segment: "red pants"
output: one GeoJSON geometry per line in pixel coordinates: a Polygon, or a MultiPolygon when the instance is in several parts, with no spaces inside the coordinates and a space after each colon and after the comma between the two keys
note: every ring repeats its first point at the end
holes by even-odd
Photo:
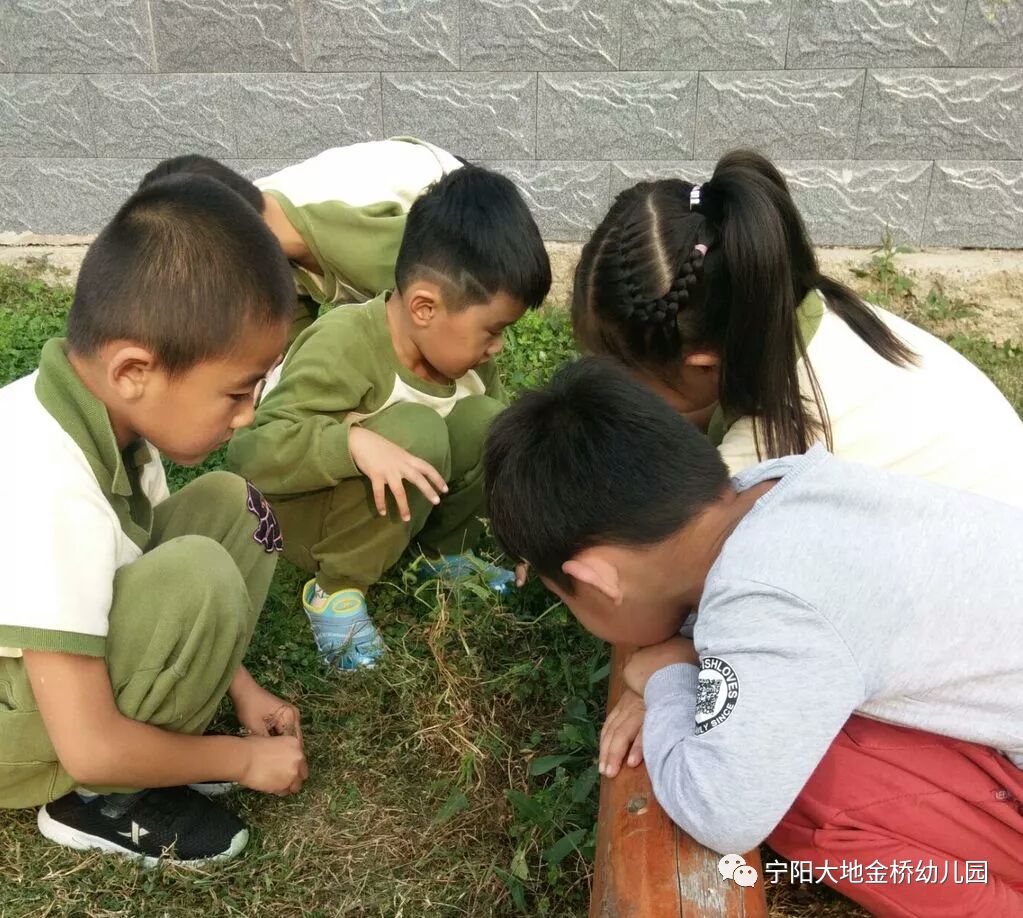
{"type": "MultiPolygon", "coordinates": [[[[1023,771],[989,748],[855,716],[851,717],[768,842],[809,879],[811,861],[813,881],[823,880],[876,915],[912,918],[1023,917],[1023,771]]],[[[773,877],[766,864],[764,880],[769,884],[773,877]]],[[[789,881],[789,872],[774,878],[789,881]]]]}

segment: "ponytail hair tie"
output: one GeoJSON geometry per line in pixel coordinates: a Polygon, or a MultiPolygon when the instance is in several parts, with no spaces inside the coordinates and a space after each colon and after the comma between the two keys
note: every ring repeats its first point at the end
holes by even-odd
{"type": "Polygon", "coordinates": [[[689,202],[689,210],[692,211],[701,205],[701,184],[694,184],[691,188],[689,202]]]}
{"type": "Polygon", "coordinates": [[[694,250],[699,252],[703,256],[705,256],[708,250],[707,245],[701,243],[694,246],[694,250]]]}

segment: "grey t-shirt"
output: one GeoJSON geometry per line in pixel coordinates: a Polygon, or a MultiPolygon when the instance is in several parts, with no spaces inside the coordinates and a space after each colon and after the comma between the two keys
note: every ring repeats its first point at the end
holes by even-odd
{"type": "Polygon", "coordinates": [[[1023,510],[998,501],[878,469],[837,460],[818,445],[805,454],[762,463],[732,480],[740,492],[768,479],[781,479],[750,510],[726,541],[707,577],[693,634],[701,665],[679,664],[661,669],[647,682],[644,754],[657,798],[672,818],[698,841],[721,853],[745,852],[763,841],[785,814],[851,713],[992,746],[1023,768],[1023,510]]]}

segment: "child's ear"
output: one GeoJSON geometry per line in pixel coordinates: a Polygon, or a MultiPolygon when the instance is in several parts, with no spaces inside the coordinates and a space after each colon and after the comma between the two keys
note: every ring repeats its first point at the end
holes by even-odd
{"type": "Polygon", "coordinates": [[[624,597],[617,567],[595,552],[586,550],[562,564],[562,572],[581,583],[587,584],[600,592],[616,605],[620,605],[624,597]]]}
{"type": "Polygon", "coordinates": [[[425,327],[429,325],[442,307],[441,294],[439,287],[435,284],[425,281],[418,281],[411,285],[403,297],[411,319],[416,326],[425,327]]]}
{"type": "Polygon", "coordinates": [[[124,401],[133,401],[141,398],[157,367],[157,361],[154,354],[146,348],[134,344],[118,342],[105,354],[107,383],[124,401]]]}

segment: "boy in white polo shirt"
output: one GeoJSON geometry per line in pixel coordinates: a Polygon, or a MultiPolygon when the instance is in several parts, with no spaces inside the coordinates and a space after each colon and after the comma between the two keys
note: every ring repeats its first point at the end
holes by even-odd
{"type": "Polygon", "coordinates": [[[165,175],[181,173],[203,174],[222,182],[243,196],[263,217],[289,259],[300,298],[288,344],[318,316],[321,306],[365,302],[394,287],[394,268],[409,208],[425,189],[462,165],[462,160],[431,144],[408,137],[332,148],[253,183],[217,160],[188,154],[161,162],[143,179],[140,188],[165,175]]]}
{"type": "Polygon", "coordinates": [[[236,781],[263,792],[295,793],[307,775],[296,710],[257,685],[241,664],[268,589],[282,543],[276,520],[256,488],[228,472],[207,473],[171,496],[156,448],[183,465],[196,465],[252,419],[254,390],[283,349],[295,299],[286,260],[265,226],[238,196],[207,177],[167,178],[132,196],[100,234],[85,257],[68,320],[68,337],[46,342],[37,371],[0,389],[0,422],[7,434],[0,456],[0,502],[6,514],[0,541],[5,596],[0,606],[0,807],[38,806],[42,834],[63,845],[121,853],[152,862],[165,854],[186,863],[235,855],[249,836],[240,820],[186,785],[197,782],[236,781]],[[250,737],[202,735],[226,692],[250,737]]]}

